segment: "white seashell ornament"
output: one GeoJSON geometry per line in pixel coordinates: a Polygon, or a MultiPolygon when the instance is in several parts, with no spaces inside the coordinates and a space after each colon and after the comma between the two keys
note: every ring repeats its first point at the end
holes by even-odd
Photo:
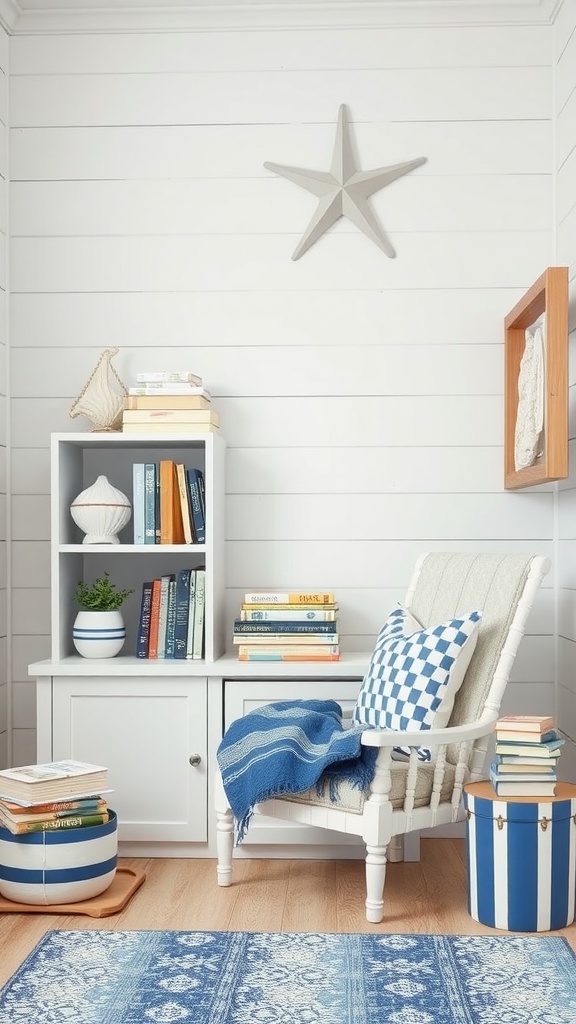
{"type": "Polygon", "coordinates": [[[69,413],[71,419],[84,414],[93,424],[92,431],[113,431],[121,429],[123,412],[127,390],[111,363],[111,359],[118,353],[119,349],[116,347],[104,349],[96,365],[78,398],[74,402],[69,413]],[[121,390],[120,393],[112,387],[109,378],[111,372],[121,390]]]}
{"type": "Polygon", "coordinates": [[[75,524],[86,533],[82,544],[119,544],[117,535],[129,521],[131,516],[131,503],[125,494],[110,484],[106,476],[100,475],[92,485],[83,491],[75,498],[70,507],[70,512],[75,524]]]}

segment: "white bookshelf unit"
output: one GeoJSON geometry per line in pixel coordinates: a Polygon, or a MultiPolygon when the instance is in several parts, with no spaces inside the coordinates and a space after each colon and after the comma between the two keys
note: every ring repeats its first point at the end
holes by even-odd
{"type": "MultiPolygon", "coordinates": [[[[111,805],[118,815],[120,851],[123,856],[214,857],[216,832],[212,780],[217,767],[216,750],[227,724],[259,705],[277,700],[330,696],[347,707],[354,703],[370,654],[348,654],[335,663],[242,663],[226,651],[226,629],[232,635],[232,623],[225,622],[224,533],[224,473],[225,441],[217,434],[185,436],[108,433],[69,433],[52,435],[51,513],[52,658],[29,665],[29,674],[36,679],[37,709],[37,762],[74,758],[108,766],[111,805]],[[118,544],[86,545],[70,514],[70,503],[102,473],[132,500],[132,463],[157,462],[164,458],[199,468],[204,472],[206,499],[206,543],[201,545],[134,545],[132,518],[120,534],[118,544]],[[206,565],[205,656],[203,660],[138,658],[135,653],[142,583],[168,572],[206,565]],[[85,659],[74,652],[71,630],[77,609],[73,594],[79,578],[91,580],[106,570],[119,588],[134,588],[134,594],[121,606],[127,629],[126,645],[120,655],[109,659],[85,659]]],[[[357,856],[362,852],[330,832],[255,817],[254,826],[238,856],[357,856]]]]}

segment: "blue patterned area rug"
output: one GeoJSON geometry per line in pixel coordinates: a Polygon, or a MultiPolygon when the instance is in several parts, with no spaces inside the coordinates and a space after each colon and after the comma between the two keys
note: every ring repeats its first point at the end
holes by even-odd
{"type": "Polygon", "coordinates": [[[551,936],[453,936],[374,934],[245,933],[229,932],[56,930],[48,932],[0,993],[0,1024],[208,1024],[576,1024],[576,957],[564,938],[551,936]]]}

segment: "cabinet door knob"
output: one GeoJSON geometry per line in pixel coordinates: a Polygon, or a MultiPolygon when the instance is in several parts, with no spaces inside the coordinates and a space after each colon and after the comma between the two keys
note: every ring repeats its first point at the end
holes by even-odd
{"type": "Polygon", "coordinates": [[[189,758],[189,763],[190,765],[195,767],[201,764],[201,756],[198,754],[192,754],[189,758]]]}

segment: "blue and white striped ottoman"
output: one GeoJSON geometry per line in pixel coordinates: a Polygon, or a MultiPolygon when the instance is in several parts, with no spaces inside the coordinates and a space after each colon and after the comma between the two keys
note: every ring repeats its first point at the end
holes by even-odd
{"type": "Polygon", "coordinates": [[[64,904],[86,900],[103,893],[111,884],[116,874],[118,841],[116,813],[109,808],[109,821],[104,824],[59,830],[16,835],[0,826],[0,895],[16,902],[35,905],[47,905],[64,904]]]}
{"type": "Polygon", "coordinates": [[[463,797],[467,815],[468,907],[471,917],[485,925],[510,931],[536,932],[558,929],[571,924],[575,917],[576,879],[576,784],[558,783],[555,797],[546,799],[531,797],[497,797],[489,781],[465,785],[463,797]]]}

